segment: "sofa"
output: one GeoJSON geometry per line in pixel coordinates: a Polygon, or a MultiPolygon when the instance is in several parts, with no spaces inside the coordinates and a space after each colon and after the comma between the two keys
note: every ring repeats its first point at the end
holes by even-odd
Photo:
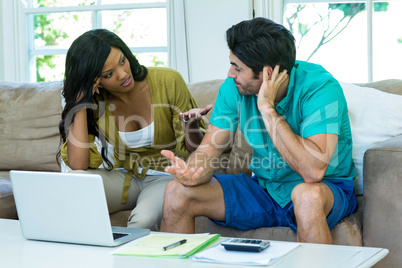
{"type": "MultiPolygon", "coordinates": [[[[359,178],[355,183],[359,206],[354,213],[337,224],[331,232],[334,244],[358,246],[380,247],[389,249],[389,255],[375,266],[378,267],[402,267],[402,231],[402,118],[398,117],[398,111],[402,116],[402,80],[390,79],[371,83],[361,84],[341,83],[348,103],[353,136],[354,142],[354,156],[359,178]],[[376,133],[376,137],[370,137],[371,133],[376,133]],[[393,120],[387,120],[388,114],[393,120]]],[[[12,187],[9,177],[9,171],[14,169],[61,172],[55,157],[60,145],[58,126],[61,115],[61,96],[62,82],[20,83],[0,82],[0,218],[18,219],[13,196],[12,187]]],[[[218,233],[230,237],[244,237],[288,241],[296,241],[296,235],[290,228],[280,227],[261,228],[247,231],[218,226],[205,217],[197,217],[196,222],[196,232],[218,233]]],[[[241,132],[237,130],[233,142],[221,157],[220,162],[216,167],[215,173],[229,173],[233,174],[244,173],[251,176],[251,172],[247,166],[253,153],[241,132]]],[[[214,80],[189,84],[189,88],[200,107],[213,103],[223,80],[214,80]]],[[[125,226],[130,212],[120,211],[110,215],[112,225],[125,226]]],[[[208,122],[209,116],[204,119],[208,122]]]]}

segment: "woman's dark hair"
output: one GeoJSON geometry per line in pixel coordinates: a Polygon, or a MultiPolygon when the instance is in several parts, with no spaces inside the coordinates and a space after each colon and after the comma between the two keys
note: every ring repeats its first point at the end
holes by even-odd
{"type": "MultiPolygon", "coordinates": [[[[141,81],[147,76],[147,69],[140,64],[127,45],[115,34],[105,29],[94,29],[86,32],[77,38],[72,44],[67,53],[65,67],[64,87],[62,94],[65,100],[65,105],[62,114],[62,118],[59,124],[59,130],[61,137],[61,142],[65,142],[67,137],[69,128],[73,122],[75,112],[80,108],[87,107],[87,112],[88,132],[98,137],[102,144],[102,150],[101,152],[102,158],[107,164],[107,170],[112,169],[112,165],[107,156],[107,149],[105,137],[99,131],[96,121],[104,112],[104,102],[102,94],[97,95],[97,98],[93,97],[93,88],[95,81],[99,78],[105,62],[109,55],[112,47],[120,49],[129,62],[134,81],[141,81]],[[96,118],[94,111],[97,111],[98,116],[96,118]]],[[[59,161],[61,152],[60,150],[56,156],[59,161]]]]}
{"type": "Polygon", "coordinates": [[[262,71],[264,66],[269,66],[273,68],[277,65],[280,65],[280,72],[286,69],[290,73],[295,63],[296,56],[295,39],[291,32],[283,26],[265,18],[255,18],[255,19],[243,21],[233,26],[226,31],[226,37],[229,48],[234,55],[252,70],[256,77],[262,71]]]}

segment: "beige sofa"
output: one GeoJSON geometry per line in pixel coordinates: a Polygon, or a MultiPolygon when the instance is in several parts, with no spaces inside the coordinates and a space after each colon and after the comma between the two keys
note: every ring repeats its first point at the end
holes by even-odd
{"type": "MultiPolygon", "coordinates": [[[[58,126],[62,109],[60,93],[62,82],[32,83],[14,83],[0,82],[0,218],[18,219],[15,207],[9,175],[9,170],[15,169],[24,170],[61,171],[56,161],[56,154],[60,145],[58,126]]],[[[377,144],[365,152],[363,167],[364,194],[358,194],[359,206],[357,211],[337,224],[332,231],[334,244],[362,246],[381,247],[390,249],[390,254],[378,264],[378,267],[402,267],[402,234],[401,230],[402,214],[402,138],[400,134],[377,144]]],[[[230,228],[218,227],[206,218],[201,217],[196,219],[196,232],[220,233],[224,236],[237,237],[256,237],[274,240],[295,241],[297,236],[288,228],[281,227],[269,228],[260,228],[255,230],[243,231],[230,228]]],[[[242,173],[251,174],[248,164],[252,151],[245,141],[243,135],[238,131],[232,147],[222,157],[216,173],[242,173]]],[[[215,80],[188,85],[200,107],[214,102],[220,85],[224,80],[215,80]]],[[[379,82],[367,84],[360,86],[373,87],[386,92],[402,95],[402,80],[385,80],[379,82]]],[[[111,215],[112,225],[125,226],[130,211],[121,211],[111,215]]]]}

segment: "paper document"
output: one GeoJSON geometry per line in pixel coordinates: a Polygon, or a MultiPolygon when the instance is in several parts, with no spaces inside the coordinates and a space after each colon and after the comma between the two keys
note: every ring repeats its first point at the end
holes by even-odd
{"type": "Polygon", "coordinates": [[[152,233],[152,234],[136,240],[127,245],[120,248],[113,253],[115,255],[143,256],[150,257],[161,257],[182,258],[186,258],[203,249],[220,237],[220,234],[178,234],[156,233],[152,233]],[[165,251],[164,247],[185,239],[186,242],[165,251]]]}
{"type": "Polygon", "coordinates": [[[229,251],[219,244],[218,245],[196,254],[192,258],[193,260],[198,261],[218,263],[234,264],[243,265],[266,265],[271,264],[287,254],[292,251],[300,245],[299,243],[279,243],[271,241],[270,246],[266,249],[260,252],[229,251]]]}

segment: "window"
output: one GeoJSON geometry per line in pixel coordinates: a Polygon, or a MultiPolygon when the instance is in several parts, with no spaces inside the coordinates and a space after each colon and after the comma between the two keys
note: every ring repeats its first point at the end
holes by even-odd
{"type": "MultiPolygon", "coordinates": [[[[250,19],[253,15],[246,10],[243,15],[234,16],[232,12],[218,12],[225,1],[201,0],[16,0],[12,1],[0,0],[0,13],[3,18],[0,22],[0,79],[15,81],[50,81],[63,79],[65,55],[72,41],[86,30],[97,28],[106,28],[115,32],[127,43],[143,65],[150,66],[168,66],[179,71],[188,82],[210,79],[224,78],[227,60],[215,57],[212,59],[199,48],[210,44],[214,49],[220,41],[225,52],[224,29],[243,19],[250,19]],[[200,19],[195,19],[194,14],[203,19],[200,14],[206,14],[213,20],[217,20],[216,27],[199,27],[200,19]],[[193,6],[202,6],[210,12],[191,11],[193,6]],[[199,28],[194,31],[194,25],[199,28]],[[217,36],[211,37],[211,32],[217,36]],[[204,40],[200,43],[196,40],[204,40]]],[[[399,29],[402,24],[402,0],[336,0],[332,1],[316,0],[228,0],[232,9],[243,10],[246,2],[253,4],[255,16],[267,17],[283,24],[293,32],[297,40],[298,59],[321,64],[339,80],[347,82],[364,82],[395,78],[400,78],[399,64],[402,60],[402,34],[399,29]]]]}
{"type": "Polygon", "coordinates": [[[398,28],[402,23],[402,1],[350,1],[340,0],[336,1],[308,0],[285,0],[284,25],[292,31],[296,39],[297,51],[297,59],[304,60],[320,64],[334,75],[338,80],[350,82],[367,82],[400,77],[400,71],[399,66],[402,61],[402,33],[398,28]]]}
{"type": "Polygon", "coordinates": [[[167,66],[167,21],[166,0],[35,0],[28,0],[27,5],[21,8],[27,19],[28,45],[28,75],[30,81],[54,81],[63,80],[65,59],[68,49],[74,40],[83,33],[91,29],[105,28],[116,33],[131,49],[138,59],[140,63],[146,66],[167,66]]]}

